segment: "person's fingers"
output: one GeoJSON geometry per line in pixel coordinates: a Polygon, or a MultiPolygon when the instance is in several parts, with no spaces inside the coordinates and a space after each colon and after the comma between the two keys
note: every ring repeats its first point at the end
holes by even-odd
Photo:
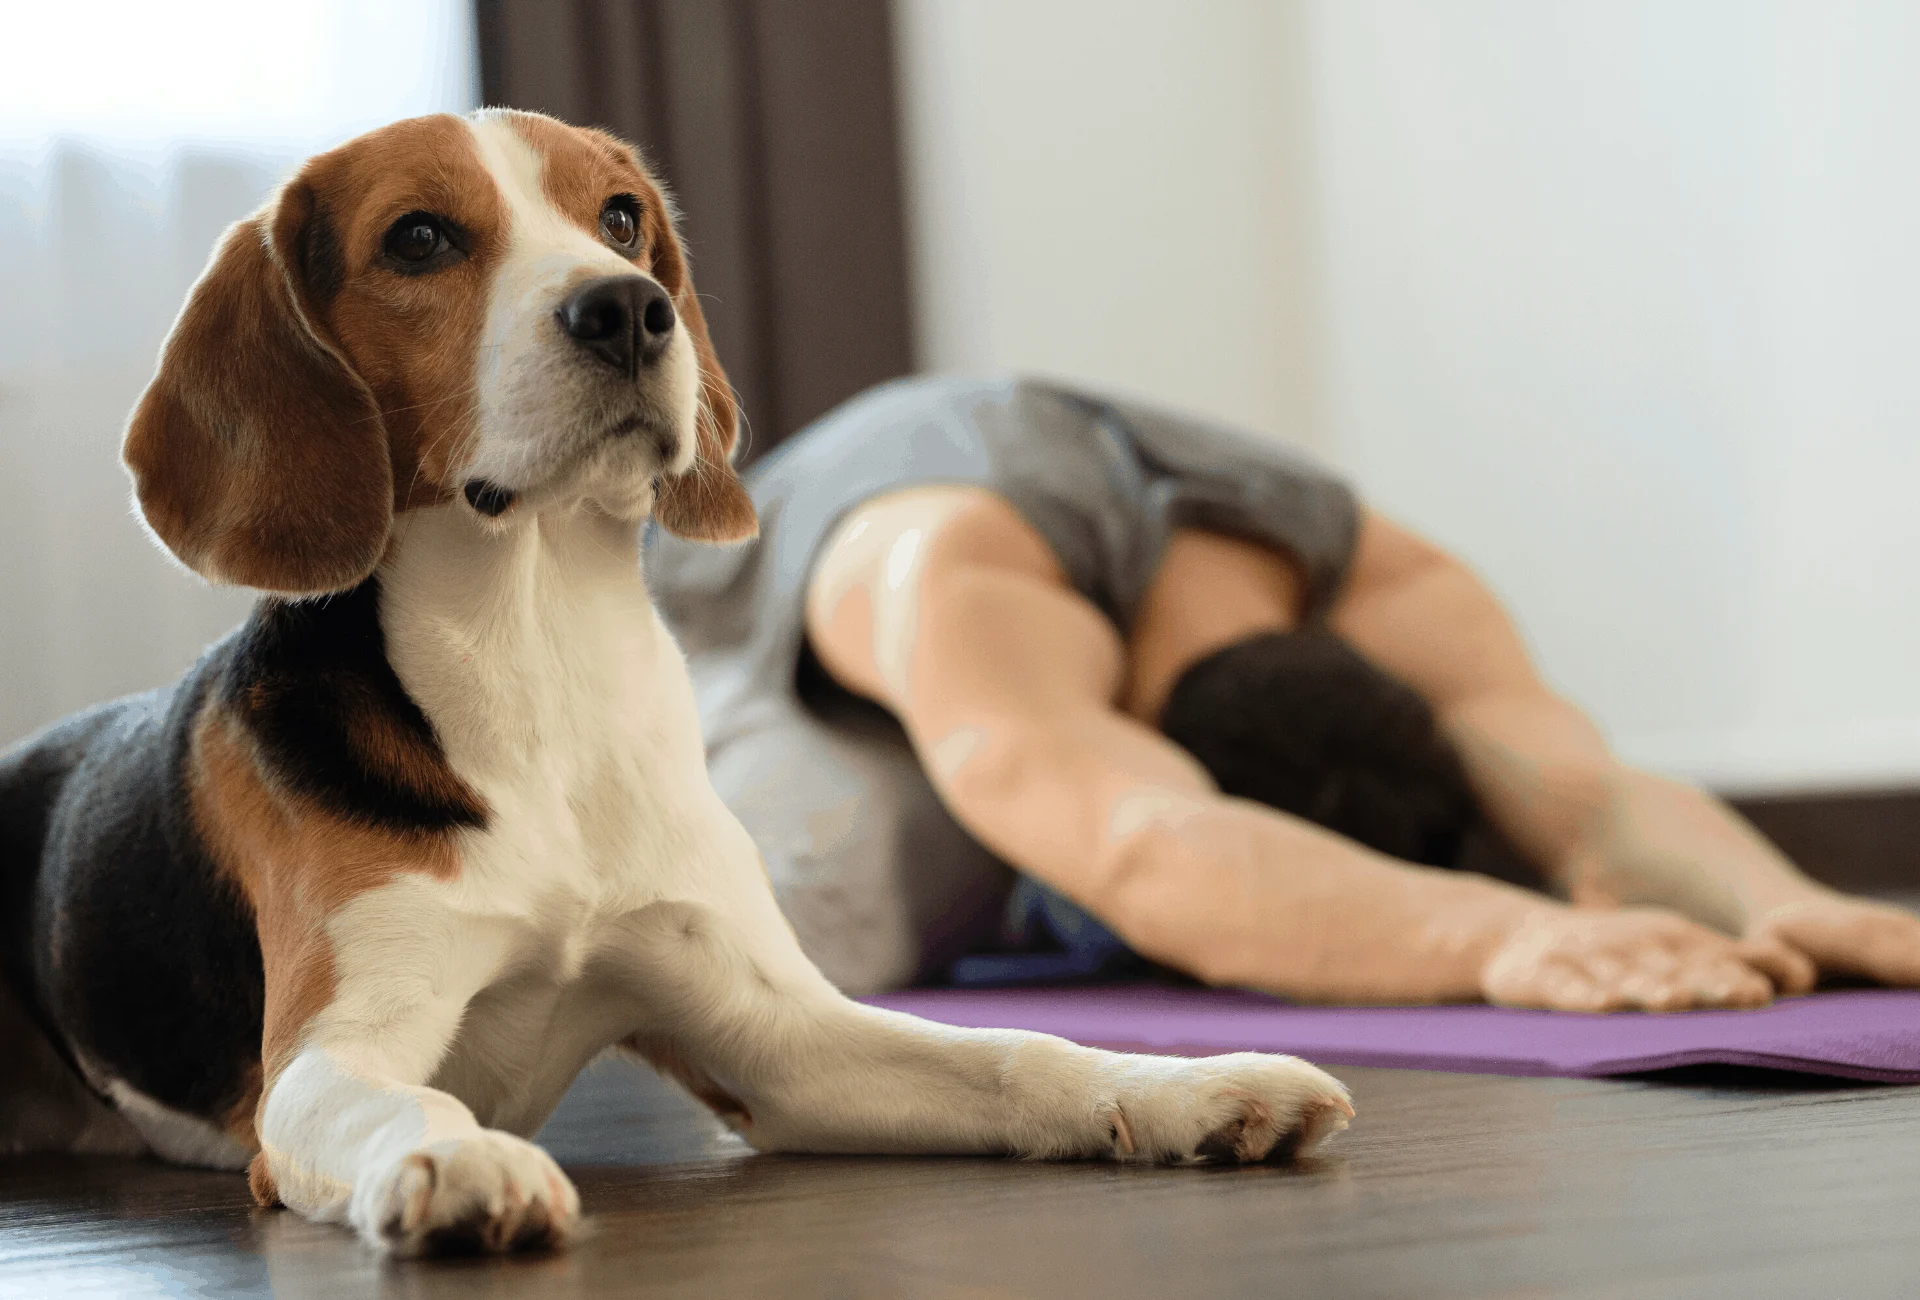
{"type": "Polygon", "coordinates": [[[1714,1005],[1729,1008],[1743,1009],[1765,1006],[1774,999],[1776,988],[1770,977],[1742,962],[1733,972],[1730,984],[1722,986],[1724,990],[1714,1005]]]}
{"type": "Polygon", "coordinates": [[[1630,968],[1626,962],[1608,952],[1602,951],[1587,958],[1586,967],[1589,977],[1601,986],[1617,986],[1628,974],[1630,968]]]}
{"type": "Polygon", "coordinates": [[[1685,966],[1691,944],[1677,943],[1671,941],[1649,943],[1636,948],[1631,957],[1633,965],[1641,975],[1663,982],[1672,980],[1685,966]]]}
{"type": "Polygon", "coordinates": [[[1853,948],[1850,969],[1835,965],[1835,969],[1866,977],[1884,984],[1906,987],[1920,986],[1920,920],[1903,916],[1874,917],[1862,927],[1857,944],[1853,948]]]}
{"type": "Polygon", "coordinates": [[[1585,975],[1571,971],[1557,972],[1542,983],[1542,1004],[1551,1009],[1584,1012],[1594,1012],[1606,1009],[1606,998],[1601,988],[1585,975]]]}
{"type": "Polygon", "coordinates": [[[1649,1011],[1668,1012],[1692,1009],[1741,1008],[1763,1005],[1772,999],[1774,989],[1768,977],[1744,963],[1733,954],[1731,944],[1723,940],[1697,949],[1673,971],[1657,976],[1642,972],[1622,984],[1633,1005],[1649,1011]]]}
{"type": "Polygon", "coordinates": [[[1607,1010],[1607,1000],[1602,991],[1586,972],[1563,957],[1550,957],[1519,968],[1508,967],[1488,982],[1484,995],[1492,1003],[1518,1008],[1580,1011],[1607,1010]]]}
{"type": "Polygon", "coordinates": [[[1483,991],[1489,1000],[1506,1005],[1596,1012],[1634,1008],[1657,1011],[1766,1005],[1779,989],[1802,992],[1813,980],[1813,964],[1791,944],[1765,934],[1743,945],[1684,918],[1650,909],[1570,916],[1526,934],[1495,955],[1483,973],[1483,991]]]}
{"type": "Polygon", "coordinates": [[[1796,996],[1810,992],[1817,982],[1819,972],[1814,959],[1774,937],[1762,935],[1748,938],[1736,946],[1742,960],[1770,980],[1774,988],[1781,996],[1796,996]]]}
{"type": "Polygon", "coordinates": [[[1822,972],[1865,978],[1897,986],[1920,986],[1920,918],[1894,908],[1848,898],[1782,907],[1763,919],[1763,932],[1807,956],[1822,972]]]}
{"type": "Polygon", "coordinates": [[[1662,1008],[1671,998],[1671,982],[1667,977],[1644,969],[1635,969],[1626,974],[1617,984],[1618,993],[1626,1004],[1642,1009],[1653,1010],[1662,1008]]]}

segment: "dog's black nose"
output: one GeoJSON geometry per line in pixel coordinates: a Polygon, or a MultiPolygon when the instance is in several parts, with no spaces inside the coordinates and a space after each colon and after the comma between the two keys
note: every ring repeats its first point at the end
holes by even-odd
{"type": "Polygon", "coordinates": [[[659,357],[670,342],[676,318],[670,297],[658,283],[640,275],[620,275],[590,281],[573,292],[555,312],[566,334],[598,358],[630,375],[659,357]]]}

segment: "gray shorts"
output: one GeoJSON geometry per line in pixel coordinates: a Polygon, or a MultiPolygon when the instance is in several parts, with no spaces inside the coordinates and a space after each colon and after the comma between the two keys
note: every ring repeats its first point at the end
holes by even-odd
{"type": "Polygon", "coordinates": [[[996,937],[1015,874],[956,824],[930,788],[902,731],[867,705],[853,701],[825,705],[825,717],[805,708],[785,709],[748,734],[714,749],[709,768],[717,792],[748,828],[764,856],[776,895],[808,956],[843,990],[856,994],[884,991],[942,977],[954,958],[996,937]]]}

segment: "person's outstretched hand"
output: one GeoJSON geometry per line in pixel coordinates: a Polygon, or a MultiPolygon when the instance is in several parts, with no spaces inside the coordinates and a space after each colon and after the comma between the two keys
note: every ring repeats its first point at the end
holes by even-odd
{"type": "MultiPolygon", "coordinates": [[[[1808,953],[1768,933],[1737,941],[1672,913],[1654,909],[1597,910],[1574,908],[1543,908],[1532,914],[1493,954],[1482,969],[1482,993],[1489,1002],[1519,1007],[1596,1012],[1623,1010],[1669,1011],[1762,1006],[1776,995],[1806,992],[1816,980],[1815,960],[1808,953]]],[[[1909,968],[1920,976],[1920,947],[1915,947],[1909,968]]]]}
{"type": "Polygon", "coordinates": [[[1894,906],[1822,890],[1805,898],[1770,908],[1747,929],[1750,940],[1787,947],[1817,968],[1819,974],[1867,979],[1892,986],[1920,987],[1920,917],[1894,906]]]}

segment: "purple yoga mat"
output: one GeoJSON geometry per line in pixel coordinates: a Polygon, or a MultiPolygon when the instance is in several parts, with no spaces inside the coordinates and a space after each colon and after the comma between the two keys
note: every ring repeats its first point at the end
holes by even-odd
{"type": "Polygon", "coordinates": [[[1237,1050],[1284,1052],[1322,1063],[1528,1076],[1595,1077],[1698,1064],[1755,1066],[1873,1081],[1920,1083],[1920,991],[1865,990],[1819,993],[1755,1010],[1603,1015],[1516,1010],[1484,1006],[1330,1008],[1297,1006],[1247,992],[1128,986],[1120,987],[916,990],[865,999],[873,1004],[958,1026],[1040,1030],[1092,1046],[1175,1055],[1206,1055],[1237,1050]]]}

